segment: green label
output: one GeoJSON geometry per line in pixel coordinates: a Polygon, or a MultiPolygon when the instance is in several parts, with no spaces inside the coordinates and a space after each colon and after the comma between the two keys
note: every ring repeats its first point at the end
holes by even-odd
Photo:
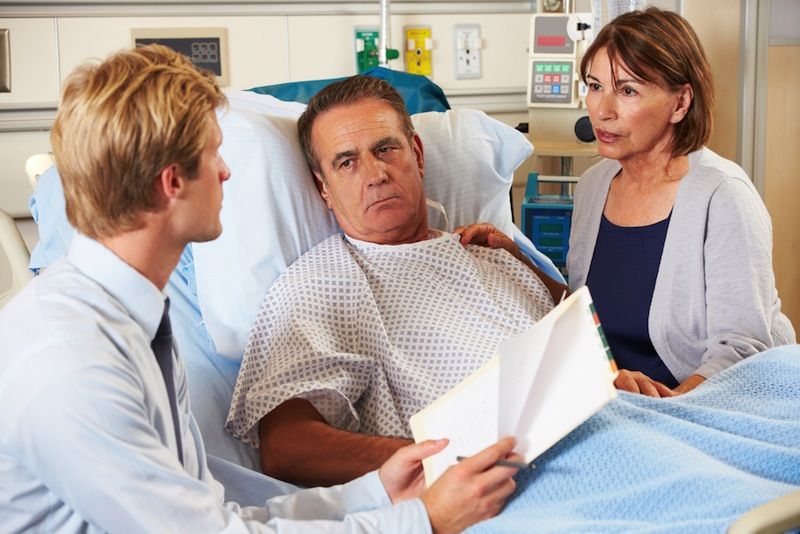
{"type": "Polygon", "coordinates": [[[378,29],[355,29],[356,56],[356,67],[359,74],[364,72],[379,65],[378,50],[378,46],[380,34],[378,29]]]}

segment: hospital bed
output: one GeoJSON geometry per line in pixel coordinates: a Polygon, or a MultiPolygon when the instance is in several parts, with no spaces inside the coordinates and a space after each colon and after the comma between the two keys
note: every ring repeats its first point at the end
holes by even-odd
{"type": "MultiPolygon", "coordinates": [[[[680,530],[720,532],[751,509],[800,489],[800,346],[791,346],[767,352],[721,374],[694,392],[667,402],[624,394],[538,460],[536,470],[520,474],[518,494],[498,518],[475,527],[476,532],[680,530]]],[[[223,234],[217,241],[187,246],[168,284],[174,332],[189,374],[191,403],[213,463],[227,462],[258,470],[258,453],[225,433],[223,427],[247,334],[268,285],[301,253],[339,229],[320,200],[298,147],[295,120],[309,95],[330,81],[322,80],[309,87],[291,84],[229,94],[230,108],[218,117],[223,131],[222,155],[231,169],[233,178],[224,184],[223,234]]],[[[446,209],[447,219],[432,211],[433,225],[447,230],[476,220],[489,221],[512,236],[539,266],[556,278],[561,275],[512,224],[508,196],[513,170],[532,153],[528,141],[513,129],[471,110],[450,110],[440,89],[426,80],[379,69],[371,74],[390,78],[406,99],[425,147],[427,196],[446,209]]],[[[40,242],[32,254],[30,266],[35,271],[57,260],[67,248],[72,231],[65,219],[63,195],[56,170],[52,168],[42,175],[29,207],[39,226],[40,242]]],[[[293,489],[276,482],[264,495],[293,489]]],[[[793,518],[784,512],[767,520],[793,518]]],[[[236,481],[228,477],[230,492],[235,491],[236,481]]]]}

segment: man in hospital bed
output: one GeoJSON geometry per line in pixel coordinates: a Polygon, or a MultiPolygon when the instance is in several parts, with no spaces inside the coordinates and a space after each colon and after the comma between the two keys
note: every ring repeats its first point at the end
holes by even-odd
{"type": "Polygon", "coordinates": [[[174,347],[164,287],[187,243],[215,239],[221,232],[222,183],[231,176],[218,151],[223,137],[213,110],[226,101],[210,74],[197,71],[186,58],[160,45],[115,54],[97,66],[83,66],[66,81],[63,100],[53,128],[52,143],[63,181],[69,219],[78,230],[65,257],[28,284],[0,313],[0,519],[3,532],[39,531],[230,532],[404,532],[457,531],[497,513],[514,487],[512,468],[493,466],[513,448],[513,439],[503,440],[454,468],[446,481],[423,492],[420,459],[442,449],[445,441],[431,441],[401,450],[377,471],[342,487],[307,490],[268,501],[263,506],[243,508],[234,503],[223,504],[224,489],[210,474],[198,426],[190,410],[185,367],[174,347]]]}
{"type": "Polygon", "coordinates": [[[459,236],[429,229],[423,183],[424,149],[399,94],[386,82],[372,77],[353,77],[329,86],[315,96],[298,122],[301,144],[323,198],[346,234],[329,237],[290,266],[267,292],[247,344],[227,424],[229,431],[254,446],[260,446],[263,469],[272,476],[303,485],[326,485],[348,481],[376,468],[401,446],[410,443],[409,417],[450,389],[486,361],[500,341],[534,324],[552,308],[563,287],[503,250],[461,245],[459,236]]]}

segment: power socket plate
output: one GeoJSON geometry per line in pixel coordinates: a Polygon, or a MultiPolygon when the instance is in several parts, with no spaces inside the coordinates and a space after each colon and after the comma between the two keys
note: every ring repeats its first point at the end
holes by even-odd
{"type": "Polygon", "coordinates": [[[482,50],[481,29],[479,24],[457,24],[454,31],[455,41],[455,79],[476,79],[482,77],[482,50]]]}
{"type": "Polygon", "coordinates": [[[406,45],[405,48],[405,71],[409,73],[427,76],[432,75],[432,52],[433,48],[432,31],[430,26],[404,26],[404,33],[406,45]]]}

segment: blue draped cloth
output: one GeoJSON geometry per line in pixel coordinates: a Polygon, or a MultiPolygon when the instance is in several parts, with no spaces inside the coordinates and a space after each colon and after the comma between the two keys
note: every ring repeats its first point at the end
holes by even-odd
{"type": "MultiPolygon", "coordinates": [[[[445,111],[451,108],[441,88],[429,79],[423,76],[388,69],[381,67],[375,67],[365,71],[364,75],[382,79],[390,83],[402,96],[410,114],[432,111],[445,111]]],[[[345,78],[335,78],[331,79],[287,83],[256,87],[248,90],[261,94],[267,94],[284,101],[299,102],[307,104],[312,96],[328,85],[345,78]]]]}
{"type": "Polygon", "coordinates": [[[800,345],[790,345],[755,355],[723,371],[692,392],[669,399],[657,399],[621,392],[619,397],[535,461],[537,467],[517,475],[518,489],[500,516],[472,527],[472,533],[495,532],[723,532],[744,512],[800,488],[800,345]]]}

